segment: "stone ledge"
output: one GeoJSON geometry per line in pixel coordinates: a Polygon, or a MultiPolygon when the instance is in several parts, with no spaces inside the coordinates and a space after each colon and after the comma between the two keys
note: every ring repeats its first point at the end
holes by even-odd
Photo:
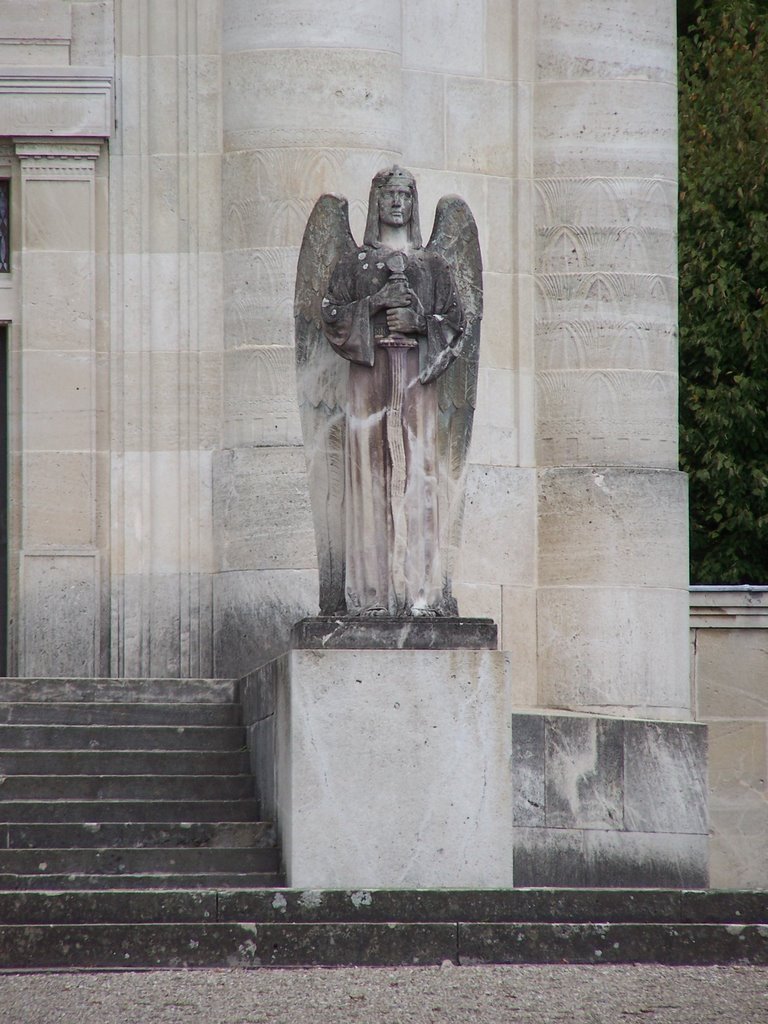
{"type": "Polygon", "coordinates": [[[0,133],[7,136],[28,137],[81,137],[110,138],[113,126],[112,105],[113,83],[110,69],[88,68],[17,68],[0,67],[0,133]]]}
{"type": "Polygon", "coordinates": [[[461,649],[480,650],[497,650],[498,644],[496,624],[490,619],[452,617],[442,618],[409,618],[377,617],[365,618],[315,617],[301,620],[293,626],[291,634],[291,649],[345,650],[389,650],[394,649],[445,650],[461,649]]]}
{"type": "Polygon", "coordinates": [[[68,968],[223,967],[253,968],[287,966],[420,966],[448,961],[459,964],[610,963],[648,963],[678,965],[730,964],[768,965],[768,929],[764,925],[620,923],[394,923],[337,921],[323,924],[189,924],[7,925],[0,935],[0,969],[68,968]]]}
{"type": "Polygon", "coordinates": [[[691,628],[768,628],[768,587],[744,585],[731,587],[724,586],[700,587],[690,587],[690,604],[691,628]]]}

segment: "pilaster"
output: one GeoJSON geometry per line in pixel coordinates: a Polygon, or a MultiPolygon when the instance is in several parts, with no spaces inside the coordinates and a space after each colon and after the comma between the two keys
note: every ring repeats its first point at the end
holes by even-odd
{"type": "Polygon", "coordinates": [[[112,410],[112,675],[190,677],[212,674],[212,454],[219,444],[221,403],[220,74],[218,3],[214,0],[168,0],[162,3],[127,0],[115,4],[117,67],[121,86],[111,164],[110,189],[113,316],[111,358],[112,410]]]}
{"type": "Polygon", "coordinates": [[[100,304],[104,302],[102,221],[100,217],[97,172],[102,145],[93,141],[17,140],[15,150],[20,166],[19,322],[14,325],[11,373],[17,383],[15,416],[12,498],[20,535],[16,665],[19,675],[97,675],[104,672],[107,640],[102,578],[107,569],[105,525],[108,513],[108,469],[106,455],[106,361],[100,304]]]}

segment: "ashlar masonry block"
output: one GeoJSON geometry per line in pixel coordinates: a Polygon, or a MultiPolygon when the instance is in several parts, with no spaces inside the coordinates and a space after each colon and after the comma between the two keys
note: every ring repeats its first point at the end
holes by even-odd
{"type": "Polygon", "coordinates": [[[248,677],[263,698],[250,701],[259,712],[253,725],[264,737],[268,718],[273,717],[276,775],[260,779],[261,797],[268,802],[273,791],[288,886],[308,888],[359,887],[507,887],[512,883],[509,714],[511,677],[508,655],[498,651],[442,650],[294,650],[248,677]]]}

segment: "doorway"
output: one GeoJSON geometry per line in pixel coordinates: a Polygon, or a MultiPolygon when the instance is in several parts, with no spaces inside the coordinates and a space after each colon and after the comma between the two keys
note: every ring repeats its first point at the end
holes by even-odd
{"type": "Polygon", "coordinates": [[[8,607],[8,398],[8,326],[0,323],[0,676],[7,675],[8,607]]]}

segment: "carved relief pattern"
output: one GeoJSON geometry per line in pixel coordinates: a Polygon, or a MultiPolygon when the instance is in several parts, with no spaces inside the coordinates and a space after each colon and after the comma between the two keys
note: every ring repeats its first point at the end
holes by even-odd
{"type": "Polygon", "coordinates": [[[301,445],[301,433],[295,385],[295,358],[293,347],[281,346],[260,346],[236,349],[226,354],[225,384],[226,394],[224,448],[236,448],[246,446],[301,445]]]}
{"type": "Polygon", "coordinates": [[[252,344],[291,344],[291,322],[293,306],[293,277],[299,248],[279,248],[260,248],[229,255],[225,258],[225,267],[229,272],[229,285],[225,302],[225,326],[227,347],[252,344]]]}
{"type": "Polygon", "coordinates": [[[659,179],[587,177],[583,178],[546,178],[535,181],[536,287],[536,337],[538,456],[545,464],[624,462],[630,464],[675,465],[677,432],[676,369],[675,183],[659,179]]]}
{"type": "MultiPolygon", "coordinates": [[[[395,159],[395,154],[381,149],[368,151],[318,150],[303,148],[273,148],[251,152],[242,152],[226,157],[237,181],[237,191],[228,195],[225,201],[224,223],[228,244],[234,249],[262,245],[270,246],[283,245],[300,246],[305,224],[318,195],[326,191],[338,191],[352,173],[364,182],[372,177],[376,170],[395,159]]],[[[364,220],[366,209],[365,198],[350,201],[350,213],[364,220]]]]}

